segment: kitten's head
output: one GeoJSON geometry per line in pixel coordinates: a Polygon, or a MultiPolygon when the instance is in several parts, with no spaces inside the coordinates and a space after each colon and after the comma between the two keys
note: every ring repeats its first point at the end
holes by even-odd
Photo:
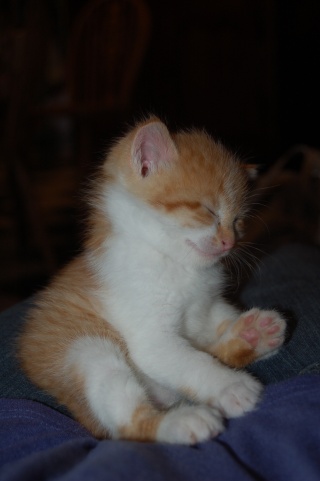
{"type": "Polygon", "coordinates": [[[171,135],[165,125],[156,118],[152,118],[139,124],[125,137],[121,139],[111,152],[105,166],[108,176],[116,182],[143,205],[153,218],[150,225],[150,230],[155,230],[153,241],[158,244],[160,249],[178,258],[187,258],[198,264],[211,264],[228,254],[242,234],[243,220],[247,211],[247,186],[249,177],[253,174],[251,167],[245,166],[219,142],[215,142],[207,133],[198,130],[184,131],[171,135]],[[154,227],[155,219],[159,227],[159,231],[154,227]]]}

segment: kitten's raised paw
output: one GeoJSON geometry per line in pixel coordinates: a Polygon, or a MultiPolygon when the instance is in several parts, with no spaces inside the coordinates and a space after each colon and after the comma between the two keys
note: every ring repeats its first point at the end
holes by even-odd
{"type": "Polygon", "coordinates": [[[239,381],[236,381],[224,388],[219,397],[219,402],[220,408],[224,416],[228,418],[240,416],[253,409],[259,400],[262,389],[262,385],[247,373],[243,372],[244,373],[238,373],[239,381]]]}
{"type": "Polygon", "coordinates": [[[175,443],[190,445],[205,441],[216,436],[224,430],[224,426],[222,417],[218,410],[204,406],[181,406],[175,409],[169,410],[160,423],[157,434],[157,440],[162,442],[175,443]]]}
{"type": "Polygon", "coordinates": [[[254,350],[258,358],[264,357],[279,348],[284,342],[286,323],[278,313],[274,311],[268,311],[256,309],[254,308],[242,315],[236,323],[233,328],[234,333],[240,338],[247,342],[254,350]]]}
{"type": "Polygon", "coordinates": [[[243,367],[261,358],[265,358],[274,354],[283,343],[285,338],[286,321],[276,312],[272,311],[261,310],[253,308],[240,316],[234,323],[228,321],[222,335],[217,343],[207,351],[231,367],[243,367]]]}

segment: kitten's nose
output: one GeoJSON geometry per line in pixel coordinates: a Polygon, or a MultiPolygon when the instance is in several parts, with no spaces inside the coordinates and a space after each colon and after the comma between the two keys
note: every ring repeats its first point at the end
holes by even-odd
{"type": "Polygon", "coordinates": [[[227,226],[222,226],[221,224],[218,229],[216,236],[216,240],[217,246],[221,252],[222,253],[228,252],[234,246],[235,242],[235,236],[233,230],[227,226]]]}
{"type": "Polygon", "coordinates": [[[225,252],[231,249],[234,245],[234,239],[228,238],[224,238],[222,239],[221,240],[221,247],[223,252],[225,252]]]}

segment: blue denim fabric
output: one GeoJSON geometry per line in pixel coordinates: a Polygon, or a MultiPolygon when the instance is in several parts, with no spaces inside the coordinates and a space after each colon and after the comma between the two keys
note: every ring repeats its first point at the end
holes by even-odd
{"type": "Polygon", "coordinates": [[[31,401],[0,399],[0,480],[5,481],[106,481],[319,481],[320,477],[320,405],[320,375],[307,375],[293,378],[287,381],[268,385],[259,406],[245,416],[229,420],[227,429],[215,439],[190,447],[177,444],[147,443],[128,441],[97,441],[76,422],[45,406],[31,401]]]}
{"type": "Polygon", "coordinates": [[[241,294],[241,299],[247,307],[276,308],[288,319],[288,330],[289,338],[286,343],[276,355],[268,359],[254,363],[248,369],[265,383],[277,382],[300,374],[315,373],[320,373],[320,249],[315,246],[307,246],[291,244],[281,247],[273,254],[265,258],[262,263],[241,294]]]}
{"type": "MultiPolygon", "coordinates": [[[[295,324],[291,338],[278,354],[264,361],[260,361],[250,366],[249,370],[265,383],[277,382],[299,374],[320,373],[320,249],[312,246],[294,245],[287,245],[279,249],[272,255],[265,258],[256,273],[242,291],[241,298],[244,304],[249,307],[254,306],[265,308],[276,308],[286,313],[295,324]]],[[[22,398],[39,401],[60,411],[66,413],[65,409],[57,404],[53,398],[38,389],[29,382],[21,371],[15,358],[15,339],[24,321],[24,315],[32,301],[28,300],[0,314],[0,398],[22,398]]]]}
{"type": "Polygon", "coordinates": [[[56,409],[67,415],[66,409],[60,405],[50,396],[32,384],[23,373],[16,358],[16,340],[19,332],[24,322],[24,317],[27,311],[30,307],[32,303],[31,298],[1,313],[0,318],[0,398],[20,398],[38,401],[56,409]]]}

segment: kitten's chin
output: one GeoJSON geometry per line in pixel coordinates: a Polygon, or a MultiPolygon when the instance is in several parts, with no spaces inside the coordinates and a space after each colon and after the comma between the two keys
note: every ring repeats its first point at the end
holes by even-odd
{"type": "Polygon", "coordinates": [[[228,251],[220,250],[214,246],[211,246],[206,248],[202,248],[200,247],[195,243],[189,239],[186,239],[186,244],[190,247],[191,247],[194,252],[196,252],[199,257],[199,261],[201,258],[201,261],[207,264],[213,264],[219,261],[220,259],[228,254],[228,251]]]}

